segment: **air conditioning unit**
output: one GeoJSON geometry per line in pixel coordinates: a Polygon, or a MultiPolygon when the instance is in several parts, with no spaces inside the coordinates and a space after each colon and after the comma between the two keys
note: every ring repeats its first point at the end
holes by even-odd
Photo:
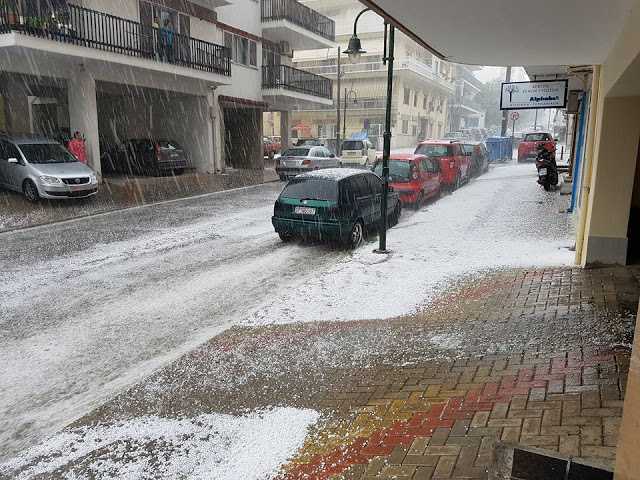
{"type": "Polygon", "coordinates": [[[290,43],[286,41],[281,41],[280,44],[280,52],[281,54],[289,57],[293,57],[293,50],[291,47],[290,43]]]}

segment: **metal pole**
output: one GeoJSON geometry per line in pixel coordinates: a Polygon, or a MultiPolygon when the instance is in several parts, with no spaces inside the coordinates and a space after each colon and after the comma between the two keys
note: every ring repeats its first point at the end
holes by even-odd
{"type": "Polygon", "coordinates": [[[389,37],[389,47],[387,60],[388,62],[387,93],[385,119],[385,125],[383,155],[383,166],[382,170],[383,188],[381,203],[381,213],[379,237],[379,245],[378,252],[383,253],[387,252],[386,241],[387,219],[387,211],[389,184],[389,159],[390,155],[392,99],[393,87],[394,40],[394,26],[390,24],[389,37]]]}
{"type": "MultiPolygon", "coordinates": [[[[507,132],[508,124],[508,110],[503,110],[502,115],[501,133],[501,137],[505,137],[507,132]]],[[[508,66],[506,72],[506,77],[505,82],[507,83],[511,81],[511,68],[512,67],[508,66]]]]}
{"type": "Polygon", "coordinates": [[[337,117],[336,140],[336,150],[335,155],[340,156],[341,155],[340,144],[340,103],[341,99],[340,95],[341,85],[341,47],[338,47],[337,68],[337,97],[336,101],[337,111],[337,117]]]}
{"type": "Polygon", "coordinates": [[[538,113],[539,110],[537,108],[535,111],[534,129],[535,132],[537,129],[538,113]]]}
{"type": "Polygon", "coordinates": [[[345,91],[344,98],[344,107],[343,126],[343,138],[346,138],[346,120],[347,104],[348,96],[346,87],[345,86],[344,93],[345,91]]]}

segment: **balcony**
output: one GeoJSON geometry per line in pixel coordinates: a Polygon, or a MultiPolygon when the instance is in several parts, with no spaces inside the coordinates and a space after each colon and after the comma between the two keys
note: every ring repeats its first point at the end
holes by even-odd
{"type": "Polygon", "coordinates": [[[459,99],[459,105],[464,108],[474,113],[480,113],[484,111],[483,107],[472,99],[472,98],[468,96],[464,96],[459,99]]]}
{"type": "Polygon", "coordinates": [[[470,84],[473,87],[479,91],[482,89],[482,84],[472,73],[465,71],[464,71],[462,76],[463,80],[470,84]]]}
{"type": "MultiPolygon", "coordinates": [[[[396,59],[394,62],[394,72],[396,75],[405,74],[412,74],[418,76],[422,80],[426,79],[433,85],[438,86],[448,94],[454,93],[455,88],[453,82],[438,74],[429,66],[410,58],[396,59]]],[[[341,65],[342,75],[350,75],[368,77],[376,74],[386,78],[387,68],[381,61],[365,62],[355,64],[345,63],[341,65]]],[[[320,66],[306,67],[306,70],[318,74],[334,76],[337,74],[337,64],[320,66]]]]}
{"type": "Polygon", "coordinates": [[[309,72],[285,65],[268,65],[262,67],[262,82],[263,96],[277,107],[282,108],[289,106],[303,106],[332,105],[333,84],[331,80],[309,72]]]}
{"type": "Polygon", "coordinates": [[[287,41],[294,50],[309,50],[333,47],[335,40],[335,22],[329,18],[295,0],[262,0],[261,7],[261,14],[263,37],[274,42],[287,41]]]}
{"type": "Polygon", "coordinates": [[[183,67],[225,76],[231,76],[230,57],[230,50],[225,47],[172,32],[171,42],[162,41],[165,37],[162,30],[123,18],[103,13],[71,4],[59,6],[53,14],[49,15],[42,14],[38,15],[28,10],[27,4],[19,1],[4,1],[0,7],[0,34],[17,33],[63,43],[101,50],[158,62],[164,62],[183,67]]]}

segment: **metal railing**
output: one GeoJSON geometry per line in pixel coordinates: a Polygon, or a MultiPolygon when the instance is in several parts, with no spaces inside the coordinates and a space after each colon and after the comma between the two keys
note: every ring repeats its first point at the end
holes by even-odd
{"type": "Polygon", "coordinates": [[[263,22],[282,20],[288,20],[301,27],[331,41],[335,41],[335,22],[329,18],[295,0],[262,0],[261,11],[261,18],[263,22]]]}
{"type": "MultiPolygon", "coordinates": [[[[394,69],[397,73],[402,70],[406,70],[411,71],[424,77],[441,86],[446,90],[453,92],[455,88],[453,81],[447,79],[433,70],[433,67],[423,64],[416,60],[409,58],[402,58],[394,60],[394,69]]],[[[354,64],[348,64],[341,65],[341,70],[342,74],[357,73],[367,73],[378,72],[386,74],[387,68],[380,60],[375,62],[366,62],[354,64]]],[[[332,75],[337,75],[337,65],[325,65],[304,67],[306,70],[317,74],[332,75]]]]}
{"type": "Polygon", "coordinates": [[[472,85],[479,90],[482,89],[482,82],[476,78],[473,74],[466,71],[463,71],[463,73],[462,77],[464,81],[466,81],[472,85]]]}
{"type": "Polygon", "coordinates": [[[267,65],[262,67],[262,89],[284,89],[328,99],[332,99],[333,90],[332,81],[324,77],[309,72],[285,65],[267,65]]]}
{"type": "MultiPolygon", "coordinates": [[[[370,97],[364,98],[358,97],[357,103],[354,103],[352,98],[348,101],[348,111],[373,110],[386,110],[386,97],[370,97]]],[[[335,100],[332,105],[317,105],[312,108],[304,108],[305,111],[319,110],[336,110],[335,100]]],[[[398,104],[398,100],[394,97],[392,100],[392,110],[397,112],[398,104]]],[[[344,105],[344,97],[341,100],[341,109],[344,105]]]]}
{"type": "Polygon", "coordinates": [[[18,1],[5,0],[0,3],[0,34],[14,32],[95,49],[118,53],[139,58],[154,60],[227,76],[231,76],[230,49],[222,46],[123,18],[70,4],[59,8],[54,11],[38,15],[22,6],[28,4],[18,1]]]}

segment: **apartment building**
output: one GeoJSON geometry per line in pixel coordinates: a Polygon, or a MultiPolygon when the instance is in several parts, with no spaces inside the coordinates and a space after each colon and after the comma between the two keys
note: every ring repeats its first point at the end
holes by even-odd
{"type": "MultiPolygon", "coordinates": [[[[455,92],[450,63],[438,59],[398,30],[395,39],[395,53],[392,110],[392,147],[411,146],[424,139],[441,137],[448,130],[447,121],[448,98],[455,92]]],[[[373,12],[367,12],[360,19],[358,25],[358,35],[362,41],[362,47],[366,52],[357,64],[351,64],[344,54],[341,60],[341,114],[346,120],[342,127],[347,137],[366,130],[378,148],[382,149],[387,86],[387,67],[382,63],[384,43],[384,29],[383,20],[373,12]]],[[[356,0],[306,0],[305,4],[335,21],[336,41],[344,50],[352,33],[354,20],[364,6],[356,0]]],[[[302,135],[318,137],[329,143],[336,137],[337,114],[335,105],[308,109],[299,108],[294,114],[294,122],[302,135]]],[[[336,99],[337,59],[337,48],[296,52],[294,62],[297,67],[334,80],[333,98],[336,99]]]]}
{"type": "Polygon", "coordinates": [[[480,92],[482,85],[473,73],[482,67],[476,66],[457,64],[452,64],[452,75],[455,85],[455,93],[449,99],[449,114],[448,129],[451,131],[457,131],[461,129],[476,128],[484,128],[485,110],[474,99],[475,95],[480,92]]]}
{"type": "Polygon", "coordinates": [[[27,132],[57,136],[80,130],[86,137],[88,163],[101,175],[101,152],[135,138],[172,139],[181,144],[187,153],[192,168],[201,173],[222,173],[228,168],[263,168],[261,141],[263,110],[281,111],[282,120],[288,128],[293,104],[314,108],[332,103],[331,80],[292,67],[291,57],[294,49],[328,48],[334,45],[334,25],[332,21],[294,0],[23,0],[6,0],[0,6],[0,128],[10,133],[27,132]]]}

